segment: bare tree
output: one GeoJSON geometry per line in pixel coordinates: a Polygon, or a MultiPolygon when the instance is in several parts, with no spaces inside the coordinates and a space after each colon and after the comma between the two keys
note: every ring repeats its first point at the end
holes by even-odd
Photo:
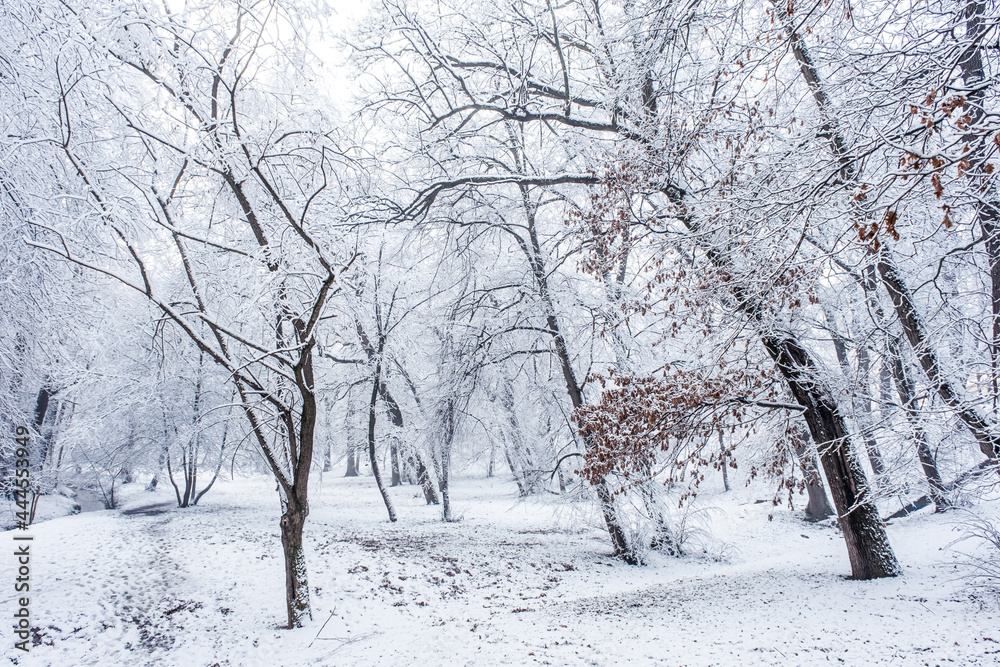
{"type": "Polygon", "coordinates": [[[85,242],[53,218],[38,218],[48,240],[31,244],[132,289],[147,300],[231,378],[255,444],[279,484],[288,627],[299,627],[310,614],[303,539],[316,421],[314,358],[317,328],[351,255],[336,255],[334,237],[312,224],[313,217],[338,217],[338,202],[329,182],[341,152],[328,136],[302,125],[295,109],[259,87],[281,56],[302,70],[305,56],[295,43],[279,42],[279,23],[296,21],[296,15],[277,5],[188,8],[181,14],[149,6],[123,25],[85,7],[66,3],[54,16],[89,49],[56,60],[58,142],[53,146],[68,169],[63,187],[80,201],[80,211],[96,223],[85,242]],[[111,146],[94,129],[102,124],[127,142],[111,146]],[[177,275],[151,270],[153,263],[177,268],[177,275]],[[104,257],[108,246],[123,249],[121,257],[104,257]],[[100,63],[100,78],[86,73],[91,63],[100,63]],[[206,20],[219,27],[218,32],[200,30],[206,20]],[[167,104],[147,104],[148,94],[167,104]],[[96,94],[89,86],[100,86],[107,94],[96,94]]]}

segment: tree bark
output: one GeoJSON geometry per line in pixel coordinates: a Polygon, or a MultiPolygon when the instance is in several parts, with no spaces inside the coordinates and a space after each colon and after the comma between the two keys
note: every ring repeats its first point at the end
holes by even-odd
{"type": "Polygon", "coordinates": [[[302,507],[293,497],[283,501],[283,511],[280,521],[281,537],[286,579],[286,605],[289,628],[301,627],[305,619],[311,616],[305,557],[303,545],[303,535],[307,509],[302,507]]]}
{"type": "Polygon", "coordinates": [[[455,430],[455,410],[454,399],[450,397],[445,402],[445,413],[443,417],[443,432],[441,436],[439,486],[441,492],[442,510],[443,521],[448,522],[454,521],[450,499],[450,468],[451,452],[455,430]]]}
{"type": "Polygon", "coordinates": [[[828,388],[819,380],[818,369],[809,354],[792,338],[767,334],[762,337],[762,342],[784,378],[795,399],[806,408],[803,415],[817,448],[829,485],[847,547],[853,579],[865,580],[900,575],[901,569],[890,545],[882,521],[872,500],[864,473],[852,450],[846,425],[828,388]]]}
{"type": "Polygon", "coordinates": [[[720,450],[720,458],[721,468],[724,485],[724,491],[727,492],[731,491],[728,476],[728,461],[729,455],[725,446],[721,429],[718,431],[718,435],[720,450]]]}
{"type": "Polygon", "coordinates": [[[429,505],[434,504],[440,504],[440,500],[429,471],[423,460],[419,455],[415,453],[416,464],[418,480],[422,488],[426,503],[429,505]]]}

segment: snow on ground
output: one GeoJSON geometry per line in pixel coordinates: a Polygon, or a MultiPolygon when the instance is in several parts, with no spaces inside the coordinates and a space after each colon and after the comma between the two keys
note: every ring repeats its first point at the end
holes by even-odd
{"type": "MultiPolygon", "coordinates": [[[[1000,615],[995,607],[980,608],[962,589],[957,553],[945,547],[957,537],[950,515],[921,514],[890,524],[890,537],[906,572],[900,579],[851,582],[844,543],[833,527],[806,524],[796,514],[753,502],[768,495],[744,489],[710,499],[715,509],[702,515],[725,545],[724,558],[658,557],[647,567],[631,567],[610,558],[608,542],[594,515],[551,496],[518,502],[513,484],[498,479],[457,481],[453,488],[458,523],[442,524],[436,507],[427,507],[415,486],[391,489],[401,520],[389,525],[371,478],[328,477],[313,489],[312,510],[307,524],[308,560],[314,618],[304,629],[284,631],[283,575],[275,485],[262,479],[217,484],[197,508],[178,510],[167,492],[145,493],[137,484],[126,490],[125,511],[100,511],[54,519],[34,526],[31,611],[36,643],[28,657],[15,655],[10,634],[4,649],[22,665],[228,666],[355,665],[863,665],[1000,665],[1000,615]]],[[[13,572],[12,550],[7,548],[6,572],[13,572]]]]}

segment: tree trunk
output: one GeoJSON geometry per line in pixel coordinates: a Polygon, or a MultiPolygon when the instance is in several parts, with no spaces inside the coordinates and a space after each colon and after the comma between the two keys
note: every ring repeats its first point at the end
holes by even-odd
{"type": "Polygon", "coordinates": [[[808,500],[804,513],[808,521],[817,522],[828,518],[833,512],[828,500],[819,471],[815,455],[811,453],[804,442],[795,448],[795,454],[805,477],[808,500]]]}
{"type": "Polygon", "coordinates": [[[325,443],[323,454],[323,461],[322,472],[327,473],[332,471],[332,445],[328,437],[325,443]]]}
{"type": "Polygon", "coordinates": [[[427,505],[440,504],[439,498],[429,471],[421,457],[415,453],[416,464],[418,480],[421,486],[425,499],[427,505]]]}
{"type": "Polygon", "coordinates": [[[918,459],[930,487],[930,495],[935,504],[936,511],[942,511],[951,507],[944,485],[917,411],[915,387],[901,360],[900,340],[890,336],[888,354],[891,373],[895,382],[902,408],[911,427],[912,434],[917,446],[918,459]]]}
{"type": "Polygon", "coordinates": [[[391,486],[394,487],[402,485],[402,480],[398,439],[393,436],[390,440],[391,481],[391,486]]]}
{"type": "Polygon", "coordinates": [[[286,578],[286,604],[289,628],[302,627],[306,618],[311,617],[303,538],[304,526],[307,513],[297,502],[285,500],[280,522],[281,536],[286,578]]]}
{"type": "Polygon", "coordinates": [[[797,402],[806,407],[803,415],[817,448],[829,485],[847,547],[853,579],[863,580],[897,576],[902,572],[888,540],[883,523],[871,498],[865,475],[852,450],[847,429],[829,390],[819,379],[818,369],[809,354],[792,338],[767,334],[762,337],[762,342],[781,373],[797,402]]]}
{"type": "Polygon", "coordinates": [[[877,483],[878,478],[885,472],[885,465],[876,440],[873,434],[874,427],[871,403],[872,399],[869,385],[871,369],[871,361],[869,351],[863,344],[857,347],[858,373],[858,394],[857,401],[852,401],[856,408],[858,425],[861,432],[867,454],[877,483]]]}
{"type": "Polygon", "coordinates": [[[448,522],[454,521],[450,499],[450,488],[449,490],[451,452],[455,431],[455,410],[454,399],[449,397],[446,401],[445,410],[443,417],[443,431],[441,440],[440,453],[439,486],[441,493],[443,521],[448,522]]]}
{"type": "Polygon", "coordinates": [[[391,499],[383,482],[378,462],[375,433],[377,412],[377,404],[381,379],[381,355],[375,365],[375,375],[370,399],[369,410],[368,430],[367,434],[368,440],[368,448],[370,463],[377,486],[387,510],[390,522],[394,522],[398,519],[391,499]]]}
{"type": "Polygon", "coordinates": [[[720,456],[721,468],[724,485],[724,491],[727,492],[731,490],[728,477],[728,461],[729,455],[724,443],[722,432],[721,428],[718,432],[718,436],[720,449],[720,456]]]}
{"type": "Polygon", "coordinates": [[[967,0],[962,11],[965,21],[965,40],[968,46],[958,62],[966,92],[964,109],[969,119],[969,132],[965,138],[969,151],[966,159],[970,160],[969,174],[979,190],[975,208],[975,213],[981,229],[989,265],[989,274],[991,313],[991,335],[990,348],[993,401],[993,410],[997,409],[998,377],[1000,370],[1000,205],[993,181],[986,169],[985,163],[989,148],[989,134],[984,133],[981,123],[986,115],[984,105],[987,92],[983,53],[985,32],[991,28],[984,21],[987,4],[984,0],[967,0]]]}
{"type": "MultiPolygon", "coordinates": [[[[395,428],[402,429],[404,424],[402,412],[400,407],[388,389],[385,382],[381,381],[379,384],[379,393],[386,405],[390,421],[395,428]]],[[[402,484],[401,454],[398,437],[393,435],[390,440],[391,472],[392,470],[391,486],[398,486],[402,484]]]]}
{"type": "MultiPolygon", "coordinates": [[[[583,405],[582,392],[577,382],[566,342],[548,288],[548,272],[544,266],[542,249],[537,236],[535,209],[526,186],[519,186],[527,227],[527,240],[517,236],[531,270],[545,314],[547,331],[551,334],[567,392],[574,411],[583,405]]],[[[594,485],[615,555],[633,565],[639,560],[630,545],[606,480],[602,479],[594,485]]],[[[515,144],[512,151],[519,168],[523,168],[523,160],[515,144]]],[[[584,437],[584,443],[587,450],[593,449],[593,439],[584,437]]]]}
{"type": "Polygon", "coordinates": [[[223,462],[229,430],[229,420],[224,425],[222,440],[219,453],[219,457],[215,471],[211,480],[207,486],[196,494],[191,505],[197,505],[200,500],[212,487],[218,478],[223,462]]]}
{"type": "Polygon", "coordinates": [[[347,467],[345,477],[354,477],[358,476],[358,468],[356,458],[356,451],[353,444],[349,444],[349,448],[347,462],[347,467]]]}
{"type": "Polygon", "coordinates": [[[182,497],[177,483],[173,475],[169,451],[166,452],[166,463],[169,479],[175,492],[178,507],[185,507],[182,503],[182,497]]]}
{"type": "MultiPolygon", "coordinates": [[[[975,438],[982,452],[993,461],[1000,459],[1000,436],[991,436],[989,423],[972,408],[964,403],[941,371],[937,356],[925,331],[913,298],[885,245],[876,249],[869,245],[868,250],[876,264],[878,273],[891,297],[896,314],[921,366],[942,399],[958,416],[975,438]]],[[[776,0],[772,0],[786,31],[794,57],[820,111],[827,120],[827,132],[832,152],[839,162],[843,179],[852,186],[858,183],[858,165],[852,157],[843,134],[839,131],[829,98],[822,84],[822,80],[801,36],[796,30],[789,12],[776,0]]],[[[974,8],[974,13],[979,12],[979,0],[972,0],[969,6],[974,8]]]]}
{"type": "Polygon", "coordinates": [[[952,409],[974,437],[984,455],[996,463],[1000,457],[1000,435],[993,434],[992,425],[973,408],[964,402],[942,371],[935,351],[929,340],[909,289],[903,280],[887,248],[883,246],[876,254],[878,272],[893,302],[897,316],[922,368],[941,399],[952,409]]]}
{"type": "Polygon", "coordinates": [[[525,486],[524,482],[513,458],[510,453],[509,448],[505,443],[504,451],[505,457],[515,482],[518,488],[518,494],[520,498],[528,497],[529,493],[525,486]]]}

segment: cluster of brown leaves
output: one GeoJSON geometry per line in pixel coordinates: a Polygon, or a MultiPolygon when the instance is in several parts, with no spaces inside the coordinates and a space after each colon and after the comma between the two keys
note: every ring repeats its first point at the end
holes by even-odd
{"type": "Polygon", "coordinates": [[[581,262],[581,270],[596,276],[603,276],[613,271],[627,256],[634,241],[633,229],[639,217],[642,193],[650,192],[653,188],[653,178],[649,170],[638,165],[633,160],[621,159],[606,166],[598,184],[592,191],[587,209],[573,209],[567,214],[566,224],[573,228],[586,241],[588,251],[581,262]]]}
{"type": "Polygon", "coordinates": [[[737,439],[747,436],[770,410],[759,402],[778,400],[779,385],[772,367],[761,368],[721,365],[709,370],[683,370],[666,368],[662,375],[641,377],[613,373],[592,378],[604,387],[599,404],[579,408],[573,416],[581,435],[590,440],[581,474],[594,484],[614,474],[630,482],[642,482],[665,470],[692,469],[689,489],[681,501],[696,494],[696,488],[704,478],[704,467],[719,469],[724,463],[736,467],[734,460],[729,454],[737,439]],[[729,433],[729,444],[725,457],[711,438],[720,433],[729,433]]]}
{"type": "MultiPolygon", "coordinates": [[[[922,155],[915,150],[907,150],[899,157],[899,167],[902,171],[901,179],[906,182],[910,177],[929,178],[935,199],[946,200],[945,176],[952,167],[957,178],[980,178],[993,174],[996,166],[988,161],[990,143],[1000,148],[1000,134],[993,136],[992,141],[986,136],[974,137],[978,133],[973,126],[966,96],[956,94],[938,100],[938,91],[932,89],[920,103],[910,105],[909,112],[922,131],[922,155]],[[955,133],[965,138],[955,146],[927,152],[933,137],[953,136],[955,133]]],[[[863,230],[858,228],[862,241],[873,240],[874,247],[878,249],[877,229],[863,230]]],[[[942,226],[952,228],[951,207],[943,202],[942,226]]],[[[898,240],[898,235],[890,233],[894,240],[898,240]]]]}
{"type": "Polygon", "coordinates": [[[900,237],[896,227],[898,220],[898,215],[896,211],[888,208],[881,220],[877,220],[868,224],[861,224],[855,219],[853,224],[858,233],[859,239],[863,242],[871,242],[872,248],[877,251],[881,246],[879,235],[883,229],[894,241],[898,241],[900,237]]]}

